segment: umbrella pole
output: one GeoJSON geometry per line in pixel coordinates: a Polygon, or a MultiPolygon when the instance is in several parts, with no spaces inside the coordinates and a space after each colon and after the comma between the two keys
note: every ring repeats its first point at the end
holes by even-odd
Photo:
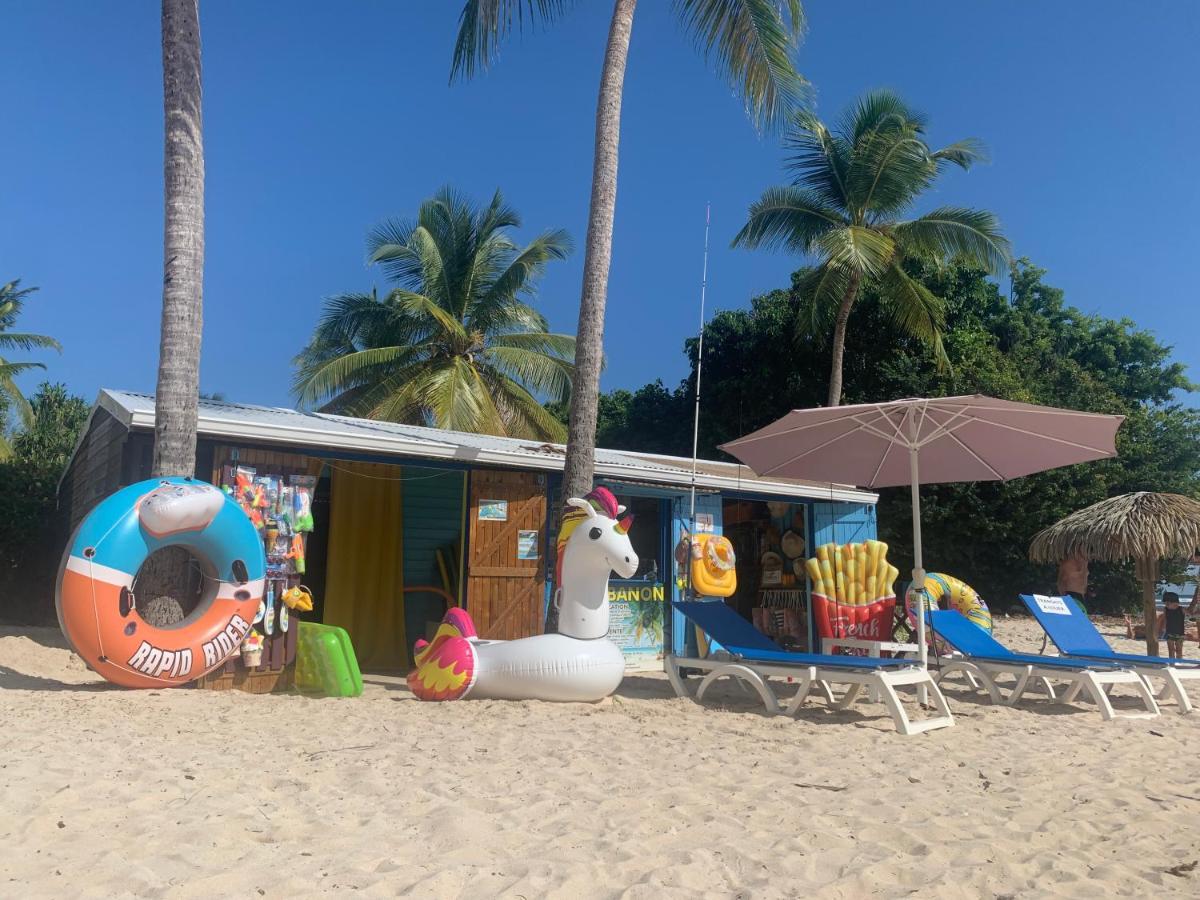
{"type": "Polygon", "coordinates": [[[1154,656],[1159,656],[1159,648],[1157,622],[1157,612],[1155,600],[1155,587],[1158,573],[1157,559],[1141,559],[1136,562],[1135,571],[1142,584],[1143,614],[1147,655],[1154,656]]]}
{"type": "Polygon", "coordinates": [[[914,567],[912,571],[912,591],[916,593],[917,613],[917,642],[919,646],[919,658],[922,667],[927,667],[927,653],[924,586],[926,574],[923,565],[919,487],[919,466],[918,462],[919,450],[914,446],[909,448],[910,460],[911,491],[914,567]]]}

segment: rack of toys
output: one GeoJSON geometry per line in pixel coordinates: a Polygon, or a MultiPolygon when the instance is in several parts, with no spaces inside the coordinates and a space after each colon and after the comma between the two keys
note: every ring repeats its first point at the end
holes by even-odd
{"type": "Polygon", "coordinates": [[[271,672],[277,675],[264,690],[283,689],[296,655],[298,624],[296,615],[313,609],[312,593],[302,583],[306,568],[307,541],[314,528],[312,504],[317,482],[316,475],[270,472],[234,460],[223,464],[220,469],[219,486],[239,504],[262,538],[267,563],[265,591],[250,632],[242,643],[240,655],[233,656],[214,676],[234,676],[233,680],[245,680],[248,674],[271,672]]]}

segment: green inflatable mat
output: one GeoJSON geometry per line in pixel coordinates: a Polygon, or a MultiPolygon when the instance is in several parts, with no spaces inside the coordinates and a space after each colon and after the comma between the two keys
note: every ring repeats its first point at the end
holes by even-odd
{"type": "Polygon", "coordinates": [[[363,682],[353,647],[347,632],[339,627],[300,621],[294,686],[303,693],[317,693],[337,697],[359,696],[363,690],[363,682]]]}

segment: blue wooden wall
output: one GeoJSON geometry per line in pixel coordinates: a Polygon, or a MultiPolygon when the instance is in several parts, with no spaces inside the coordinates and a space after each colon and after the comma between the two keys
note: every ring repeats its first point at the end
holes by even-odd
{"type": "Polygon", "coordinates": [[[828,543],[844,544],[877,538],[877,524],[875,505],[838,502],[830,503],[811,503],[811,520],[809,550],[828,543]]]}

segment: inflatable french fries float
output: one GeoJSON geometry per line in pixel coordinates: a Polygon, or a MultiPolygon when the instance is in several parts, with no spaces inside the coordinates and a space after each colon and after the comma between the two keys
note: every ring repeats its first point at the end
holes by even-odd
{"type": "Polygon", "coordinates": [[[899,571],[886,560],[887,544],[869,539],[865,542],[842,545],[827,544],[817,548],[816,557],[808,560],[806,566],[812,585],[814,615],[819,636],[835,638],[844,637],[881,641],[890,639],[896,597],[893,589],[899,571]]]}

